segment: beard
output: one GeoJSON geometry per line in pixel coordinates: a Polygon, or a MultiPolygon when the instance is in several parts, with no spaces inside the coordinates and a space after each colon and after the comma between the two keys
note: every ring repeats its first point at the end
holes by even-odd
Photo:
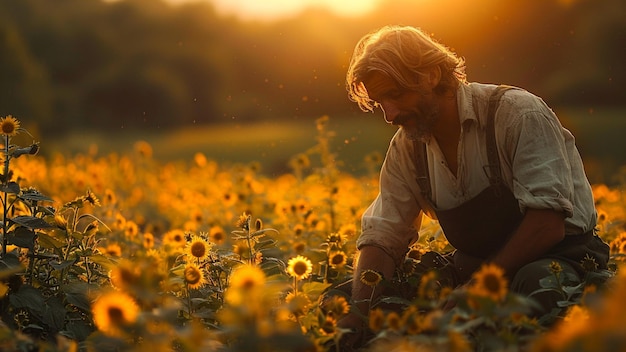
{"type": "Polygon", "coordinates": [[[395,125],[399,125],[404,131],[406,135],[410,140],[414,141],[418,140],[424,143],[428,142],[432,136],[434,126],[439,119],[439,109],[437,104],[431,101],[425,101],[417,107],[417,111],[408,112],[397,116],[394,122],[395,125]]]}

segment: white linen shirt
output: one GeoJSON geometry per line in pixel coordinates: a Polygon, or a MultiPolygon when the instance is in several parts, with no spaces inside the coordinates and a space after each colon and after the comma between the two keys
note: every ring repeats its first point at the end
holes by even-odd
{"type": "MultiPolygon", "coordinates": [[[[496,142],[504,183],[513,193],[523,214],[527,208],[540,209],[552,209],[565,213],[565,235],[579,235],[592,230],[596,224],[596,213],[591,188],[584,171],[582,160],[576,147],[573,135],[563,127],[554,113],[540,98],[522,89],[514,89],[506,92],[501,99],[495,115],[496,142]]],[[[357,241],[357,247],[376,246],[392,257],[397,264],[401,263],[409,246],[418,239],[418,223],[423,210],[421,204],[425,204],[416,181],[414,145],[401,127],[392,138],[381,169],[379,195],[362,215],[362,232],[357,241]]],[[[489,96],[496,86],[476,83],[461,84],[457,92],[457,98],[461,128],[457,157],[458,167],[456,176],[451,172],[435,139],[431,137],[426,149],[433,202],[438,209],[446,210],[459,206],[477,195],[490,185],[484,166],[488,164],[485,136],[486,115],[489,96]]]]}

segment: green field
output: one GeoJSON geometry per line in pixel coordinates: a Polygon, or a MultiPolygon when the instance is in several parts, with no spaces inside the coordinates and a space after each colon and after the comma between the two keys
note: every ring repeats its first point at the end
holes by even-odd
{"type": "MultiPolygon", "coordinates": [[[[97,145],[100,156],[112,152],[126,153],[132,151],[133,145],[137,140],[144,140],[152,145],[155,158],[166,161],[177,160],[191,160],[195,152],[202,152],[209,158],[222,164],[259,162],[264,173],[274,175],[286,171],[289,158],[314,146],[316,134],[315,119],[283,120],[248,123],[233,122],[219,125],[189,127],[173,131],[160,131],[145,133],[122,131],[105,134],[94,132],[75,133],[58,140],[42,140],[43,150],[73,154],[87,152],[92,145],[97,145]]],[[[611,183],[622,165],[626,165],[626,109],[603,109],[591,110],[567,108],[555,110],[565,126],[575,134],[579,148],[587,167],[590,180],[595,183],[600,182],[611,183]]],[[[362,116],[350,118],[336,118],[330,115],[330,129],[337,134],[333,139],[333,150],[343,164],[342,170],[358,174],[365,171],[364,157],[373,152],[384,153],[396,128],[385,124],[379,114],[363,114],[362,116]]]]}

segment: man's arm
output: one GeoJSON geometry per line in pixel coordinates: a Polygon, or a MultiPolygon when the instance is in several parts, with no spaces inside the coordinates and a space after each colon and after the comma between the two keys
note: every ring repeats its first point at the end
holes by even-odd
{"type": "Polygon", "coordinates": [[[528,208],[521,223],[515,231],[509,240],[493,259],[493,263],[498,265],[506,271],[507,275],[511,276],[519,269],[526,264],[538,258],[563,239],[565,235],[565,226],[564,213],[550,209],[534,209],[528,208]]]}

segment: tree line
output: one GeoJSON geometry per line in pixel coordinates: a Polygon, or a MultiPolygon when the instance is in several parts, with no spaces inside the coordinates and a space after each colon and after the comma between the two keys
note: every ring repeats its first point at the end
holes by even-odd
{"type": "Polygon", "coordinates": [[[192,3],[174,6],[162,0],[123,0],[112,2],[97,0],[0,0],[0,115],[14,114],[24,121],[34,121],[41,133],[56,133],[77,129],[94,128],[113,131],[121,129],[168,129],[191,124],[204,124],[236,120],[242,122],[265,119],[306,118],[327,114],[341,116],[360,113],[346,98],[344,76],[353,47],[362,35],[385,24],[408,24],[423,27],[466,59],[468,78],[473,81],[519,85],[544,97],[550,104],[594,106],[624,104],[622,86],[626,77],[626,23],[622,18],[626,5],[620,0],[477,1],[441,0],[437,2],[401,0],[381,1],[377,11],[362,17],[341,17],[320,9],[309,9],[294,17],[271,22],[244,21],[232,16],[219,15],[210,3],[192,3]]]}

